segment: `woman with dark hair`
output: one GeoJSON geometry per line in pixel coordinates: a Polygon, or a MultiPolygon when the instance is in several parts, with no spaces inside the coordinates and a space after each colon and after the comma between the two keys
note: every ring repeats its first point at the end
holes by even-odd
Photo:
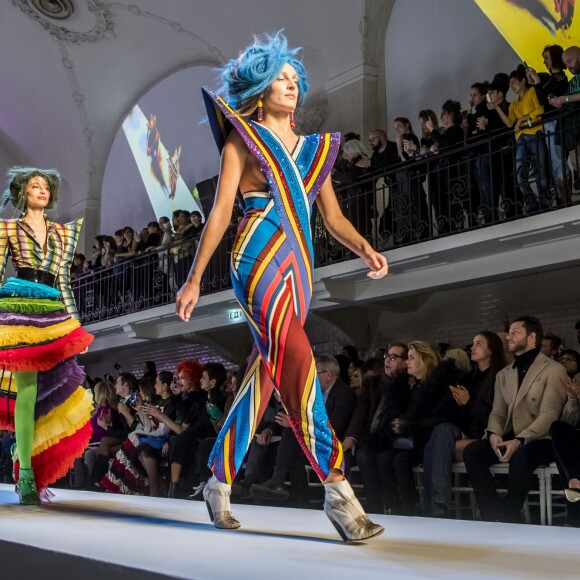
{"type": "Polygon", "coordinates": [[[428,154],[432,145],[438,137],[445,130],[444,126],[440,129],[436,112],[430,109],[426,109],[419,112],[418,116],[421,127],[421,136],[419,153],[422,155],[428,154]]]}
{"type": "Polygon", "coordinates": [[[373,249],[342,214],[333,189],[330,174],[340,146],[340,136],[336,134],[297,135],[294,131],[294,110],[303,103],[307,89],[306,71],[281,33],[256,40],[240,57],[227,63],[222,70],[225,99],[204,89],[204,98],[218,147],[223,150],[221,171],[214,207],[207,222],[188,279],[177,295],[176,312],[187,322],[198,300],[203,272],[228,226],[237,191],[242,191],[245,212],[232,253],[232,277],[234,292],[247,317],[256,343],[243,384],[219,435],[209,461],[213,474],[204,490],[204,498],[215,527],[237,529],[240,525],[230,512],[231,484],[241,464],[274,388],[278,389],[292,429],[315,472],[325,486],[325,512],[345,541],[366,539],[381,533],[384,529],[369,520],[344,476],[342,447],[329,423],[311,346],[303,328],[312,294],[313,248],[310,224],[312,204],[316,201],[325,224],[332,236],[361,258],[370,269],[369,277],[376,279],[387,275],[386,259],[373,249]]]}
{"type": "Polygon", "coordinates": [[[434,142],[430,149],[431,154],[446,154],[442,159],[436,158],[428,161],[428,170],[430,199],[435,211],[436,219],[436,227],[439,235],[450,233],[455,229],[460,229],[465,218],[461,201],[469,198],[469,187],[465,178],[461,160],[464,141],[464,131],[462,125],[463,120],[460,103],[452,100],[446,100],[442,106],[441,119],[442,123],[446,128],[445,132],[441,134],[432,133],[434,142]],[[458,153],[451,153],[457,149],[458,153]]]}
{"type": "MultiPolygon", "coordinates": [[[[156,367],[156,363],[153,361],[145,361],[144,366],[144,373],[142,377],[140,378],[144,378],[148,377],[153,378],[158,378],[158,375],[156,367]]],[[[171,384],[171,380],[170,383],[168,384],[171,384]]]]}
{"type": "Polygon", "coordinates": [[[135,235],[135,231],[129,226],[123,227],[122,236],[122,241],[117,250],[115,257],[115,262],[132,257],[136,254],[138,245],[138,241],[135,235]]]}
{"type": "Polygon", "coordinates": [[[94,338],[81,328],[69,278],[70,268],[83,219],[61,225],[53,222],[45,214],[45,209],[52,209],[57,202],[60,178],[56,170],[14,166],[7,173],[8,187],[0,204],[0,211],[10,202],[21,214],[18,219],[0,219],[0,282],[4,279],[6,261],[9,255],[16,270],[16,277],[8,278],[0,290],[0,430],[16,431],[16,446],[11,454],[16,458],[14,469],[20,504],[39,505],[42,498],[47,498],[46,487],[65,475],[76,459],[81,457],[91,438],[90,412],[92,408],[92,398],[81,385],[85,375],[76,362],[76,356],[86,350],[94,338]]]}
{"type": "Polygon", "coordinates": [[[462,460],[463,449],[475,439],[479,439],[484,435],[493,402],[495,379],[496,374],[505,366],[503,343],[497,334],[485,330],[480,332],[474,337],[471,349],[471,360],[477,365],[464,381],[467,387],[457,384],[450,384],[449,388],[455,402],[459,408],[459,417],[457,423],[442,423],[436,426],[425,449],[424,466],[427,506],[430,515],[438,517],[447,515],[451,500],[452,463],[462,460]]]}
{"type": "Polygon", "coordinates": [[[572,191],[571,182],[571,176],[565,172],[566,154],[562,147],[561,140],[558,136],[558,115],[561,111],[550,104],[550,98],[565,95],[568,87],[568,80],[565,72],[566,66],[562,60],[563,48],[559,45],[547,45],[542,52],[544,64],[549,73],[538,73],[532,68],[526,69],[528,83],[534,86],[539,102],[544,108],[543,121],[549,155],[551,172],[560,205],[567,205],[571,200],[572,191]]]}
{"type": "Polygon", "coordinates": [[[497,112],[507,126],[514,129],[516,141],[516,164],[515,168],[517,184],[523,196],[524,209],[528,214],[543,209],[549,208],[549,186],[547,168],[547,153],[541,120],[544,112],[544,108],[539,101],[534,87],[528,84],[525,67],[521,65],[510,74],[510,88],[517,97],[510,105],[508,117],[498,107],[497,112]],[[539,201],[536,197],[529,183],[530,169],[530,164],[534,165],[537,178],[539,201]]]}
{"type": "MultiPolygon", "coordinates": [[[[422,186],[424,178],[416,164],[411,168],[404,168],[395,174],[396,187],[392,189],[392,207],[394,224],[393,228],[395,244],[402,244],[421,240],[429,235],[429,219],[425,193],[422,186]]],[[[398,154],[402,163],[408,165],[414,162],[416,154],[420,147],[420,141],[414,133],[410,120],[404,117],[397,117],[394,121],[398,154]]]]}

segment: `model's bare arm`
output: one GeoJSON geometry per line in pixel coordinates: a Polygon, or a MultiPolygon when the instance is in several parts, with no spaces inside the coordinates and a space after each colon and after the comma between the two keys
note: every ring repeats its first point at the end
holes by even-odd
{"type": "Polygon", "coordinates": [[[337,200],[329,175],[323,184],[317,199],[317,204],[323,218],[326,227],[332,236],[362,259],[367,264],[371,271],[368,276],[376,279],[384,277],[388,271],[387,259],[381,254],[373,249],[366,239],[358,233],[354,227],[343,214],[337,200]]]}
{"type": "Polygon", "coordinates": [[[201,278],[213,253],[222,239],[231,220],[233,206],[240,181],[248,155],[248,151],[240,136],[236,132],[232,132],[226,142],[222,155],[219,180],[214,205],[203,231],[195,258],[186,281],[178,292],[176,299],[176,312],[182,320],[188,321],[199,297],[201,278]]]}

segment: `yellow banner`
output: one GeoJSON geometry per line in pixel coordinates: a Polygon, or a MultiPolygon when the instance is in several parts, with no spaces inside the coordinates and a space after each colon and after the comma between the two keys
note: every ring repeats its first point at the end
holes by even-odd
{"type": "Polygon", "coordinates": [[[474,0],[479,7],[504,37],[523,61],[538,71],[545,71],[542,56],[543,49],[546,45],[559,44],[565,49],[572,45],[577,44],[580,38],[580,13],[574,14],[574,8],[575,0],[474,0]]]}

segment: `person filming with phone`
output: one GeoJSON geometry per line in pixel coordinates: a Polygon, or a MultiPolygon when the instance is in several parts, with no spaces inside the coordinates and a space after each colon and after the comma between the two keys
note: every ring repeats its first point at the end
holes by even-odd
{"type": "Polygon", "coordinates": [[[530,489],[534,470],[541,465],[549,465],[555,458],[549,435],[550,425],[559,418],[566,399],[562,382],[566,377],[566,371],[563,366],[540,352],[543,335],[542,325],[538,319],[530,316],[521,316],[512,322],[507,336],[508,350],[515,355],[514,363],[501,370],[496,377],[493,405],[484,438],[465,447],[464,456],[467,474],[473,486],[483,521],[521,522],[521,509],[530,489]],[[489,467],[499,462],[509,464],[509,470],[506,496],[499,500],[489,467]]]}

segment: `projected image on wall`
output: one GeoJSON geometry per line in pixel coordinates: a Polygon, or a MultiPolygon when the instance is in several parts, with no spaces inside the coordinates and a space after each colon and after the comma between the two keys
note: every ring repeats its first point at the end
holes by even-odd
{"type": "Polygon", "coordinates": [[[477,4],[518,54],[522,60],[538,70],[543,70],[542,51],[543,47],[550,44],[560,44],[567,48],[573,40],[578,38],[580,31],[580,20],[575,12],[575,0],[497,0],[493,2],[486,0],[474,0],[477,4]]]}
{"type": "Polygon", "coordinates": [[[182,148],[180,144],[169,145],[168,150],[162,140],[162,128],[158,126],[157,116],[153,112],[147,117],[137,104],[131,111],[123,123],[122,127],[157,219],[162,216],[169,215],[176,209],[183,209],[191,211],[197,210],[203,213],[197,194],[190,192],[180,173],[180,160],[182,148]]]}

